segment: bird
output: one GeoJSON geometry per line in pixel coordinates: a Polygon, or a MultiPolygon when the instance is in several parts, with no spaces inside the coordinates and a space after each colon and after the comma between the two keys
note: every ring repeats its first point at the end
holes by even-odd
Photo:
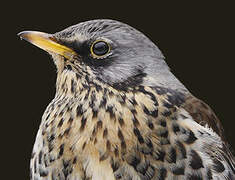
{"type": "Polygon", "coordinates": [[[198,180],[223,179],[230,180],[235,179],[235,161],[232,148],[226,139],[222,124],[213,111],[206,103],[196,97],[174,76],[166,62],[164,56],[158,47],[143,33],[125,23],[109,19],[97,19],[83,22],[71,26],[59,32],[51,34],[37,31],[23,31],[19,33],[19,37],[46,51],[52,58],[57,70],[56,89],[55,97],[47,107],[42,117],[40,126],[37,134],[30,161],[30,180],[36,180],[181,180],[198,180]]]}

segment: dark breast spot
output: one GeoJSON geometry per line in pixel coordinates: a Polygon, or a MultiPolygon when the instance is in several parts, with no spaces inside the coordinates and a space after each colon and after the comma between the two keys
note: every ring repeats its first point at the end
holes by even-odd
{"type": "Polygon", "coordinates": [[[35,158],[34,161],[34,172],[36,175],[37,171],[37,158],[35,158]]]}
{"type": "Polygon", "coordinates": [[[76,164],[77,160],[77,157],[74,157],[73,162],[71,163],[76,164]]]}
{"type": "Polygon", "coordinates": [[[126,149],[126,145],[123,134],[122,133],[120,129],[118,131],[118,138],[119,138],[121,142],[121,146],[122,150],[125,150],[126,149]]]}
{"type": "Polygon", "coordinates": [[[31,159],[33,159],[36,153],[34,152],[32,152],[31,157],[31,159]]]}
{"type": "Polygon", "coordinates": [[[76,113],[77,117],[82,115],[83,114],[82,105],[78,105],[76,109],[76,113]]]}
{"type": "Polygon", "coordinates": [[[150,162],[143,162],[139,164],[138,164],[136,169],[140,174],[141,172],[142,177],[141,175],[141,179],[149,179],[149,180],[153,178],[155,174],[155,168],[148,163],[150,162]]]}
{"type": "Polygon", "coordinates": [[[106,160],[108,157],[108,153],[101,154],[100,152],[100,156],[99,160],[100,162],[106,160]]]}
{"type": "Polygon", "coordinates": [[[118,161],[113,160],[113,157],[110,161],[110,162],[113,172],[117,171],[119,167],[120,166],[118,161]]]}
{"type": "Polygon", "coordinates": [[[71,116],[68,121],[68,123],[72,124],[71,123],[73,122],[73,118],[71,116]]]}
{"type": "MultiPolygon", "coordinates": [[[[60,117],[62,117],[65,112],[65,109],[63,109],[59,114],[60,117]]],[[[59,108],[59,105],[58,106],[59,108]]]]}
{"type": "Polygon", "coordinates": [[[163,162],[166,154],[165,152],[160,150],[160,151],[155,152],[153,155],[154,159],[159,160],[163,162]]]}
{"type": "Polygon", "coordinates": [[[187,144],[191,144],[195,141],[197,140],[197,139],[194,134],[191,130],[187,130],[186,134],[187,132],[187,137],[185,141],[187,144]]]}
{"type": "Polygon", "coordinates": [[[161,169],[160,167],[159,174],[159,180],[165,180],[165,179],[167,175],[167,170],[166,169],[162,167],[161,169]]]}
{"type": "Polygon", "coordinates": [[[136,169],[137,165],[139,164],[141,160],[139,156],[136,154],[131,154],[133,155],[129,155],[127,158],[127,163],[132,166],[136,169]]]}
{"type": "Polygon", "coordinates": [[[39,154],[38,159],[38,163],[41,164],[42,160],[42,151],[40,151],[39,154]]]}
{"type": "Polygon", "coordinates": [[[207,172],[207,176],[208,180],[211,180],[212,178],[212,174],[211,169],[208,169],[207,172]]]}
{"type": "Polygon", "coordinates": [[[121,94],[119,99],[119,103],[122,105],[125,105],[126,99],[127,99],[125,94],[121,94]]]}
{"type": "Polygon", "coordinates": [[[163,112],[162,111],[162,115],[165,117],[168,117],[172,114],[170,110],[168,109],[163,112]]]}
{"type": "Polygon", "coordinates": [[[108,111],[110,115],[110,119],[114,119],[115,118],[115,114],[113,110],[113,106],[108,106],[106,110],[107,113],[108,111]]]}
{"type": "Polygon", "coordinates": [[[187,157],[186,154],[186,150],[184,145],[179,141],[176,142],[176,143],[179,155],[180,160],[181,159],[185,159],[187,157]]]}
{"type": "Polygon", "coordinates": [[[170,144],[170,141],[166,138],[160,138],[160,144],[162,145],[166,145],[170,144]]]}
{"type": "Polygon", "coordinates": [[[119,116],[118,121],[121,127],[124,125],[124,121],[122,117],[120,117],[119,116]]]}
{"type": "Polygon", "coordinates": [[[103,125],[103,123],[100,119],[97,123],[97,129],[101,129],[103,125]]]}
{"type": "Polygon", "coordinates": [[[144,140],[138,128],[134,128],[133,131],[138,140],[140,144],[144,143],[144,140]]]}
{"type": "Polygon", "coordinates": [[[48,175],[48,171],[44,169],[40,168],[39,169],[39,173],[41,177],[46,177],[48,175]]]}
{"type": "Polygon", "coordinates": [[[102,87],[99,85],[95,83],[94,84],[97,92],[98,92],[102,90],[102,87]]]}
{"type": "Polygon", "coordinates": [[[167,156],[166,160],[170,163],[176,163],[176,151],[172,146],[167,153],[168,156],[167,156]]]}
{"type": "Polygon", "coordinates": [[[63,132],[65,133],[63,134],[68,136],[71,129],[71,127],[70,127],[66,128],[67,129],[63,132]]]}
{"type": "Polygon", "coordinates": [[[111,144],[109,140],[107,140],[106,143],[106,150],[110,151],[111,147],[111,144]]]}
{"type": "Polygon", "coordinates": [[[189,164],[191,167],[191,168],[196,170],[204,167],[203,164],[202,160],[198,153],[196,151],[192,150],[191,151],[190,153],[191,159],[189,163],[189,164]]]}
{"type": "Polygon", "coordinates": [[[134,115],[132,119],[134,126],[137,127],[139,126],[139,122],[135,115],[134,115]]]}
{"type": "Polygon", "coordinates": [[[136,109],[131,109],[131,113],[134,115],[138,113],[137,112],[136,109]]]}
{"type": "Polygon", "coordinates": [[[166,102],[168,101],[163,101],[163,106],[169,109],[169,108],[173,108],[174,106],[170,103],[166,102]]]}
{"type": "Polygon", "coordinates": [[[71,79],[71,93],[74,93],[75,89],[75,86],[74,81],[75,80],[71,79]]]}
{"type": "Polygon", "coordinates": [[[138,90],[144,94],[150,96],[151,100],[153,101],[155,106],[158,106],[159,105],[157,100],[154,94],[150,92],[145,90],[144,86],[140,86],[138,90]]]}
{"type": "Polygon", "coordinates": [[[80,74],[76,73],[76,79],[79,80],[80,80],[82,76],[80,74]]]}
{"type": "Polygon", "coordinates": [[[92,118],[97,118],[98,114],[98,111],[97,110],[93,108],[92,111],[92,118]]]}
{"type": "Polygon", "coordinates": [[[87,118],[83,116],[81,120],[81,124],[80,131],[83,131],[85,127],[87,119],[87,118]]]}
{"type": "Polygon", "coordinates": [[[126,148],[126,144],[125,141],[121,141],[121,147],[124,152],[126,148]]]}
{"type": "Polygon", "coordinates": [[[119,151],[117,147],[116,147],[114,151],[115,156],[118,157],[119,153],[119,151]]]}
{"type": "Polygon", "coordinates": [[[217,159],[213,159],[213,168],[215,171],[220,173],[224,171],[225,169],[224,165],[217,159]]]}
{"type": "Polygon", "coordinates": [[[184,175],[184,170],[185,170],[184,166],[176,166],[172,168],[172,173],[176,175],[184,175]]]}
{"type": "Polygon", "coordinates": [[[59,152],[58,159],[63,155],[64,151],[64,144],[61,144],[59,148],[59,152]]]}
{"type": "Polygon", "coordinates": [[[167,96],[169,102],[174,105],[179,106],[185,101],[185,95],[183,93],[173,90],[168,89],[168,91],[172,94],[167,96]]]}
{"type": "Polygon", "coordinates": [[[153,111],[149,111],[146,106],[143,105],[143,111],[146,115],[151,116],[156,118],[157,116],[158,118],[158,109],[154,109],[153,111]]]}
{"type": "Polygon", "coordinates": [[[64,175],[65,179],[67,179],[68,175],[72,173],[71,162],[71,160],[63,160],[63,166],[62,171],[64,175]]]}
{"type": "Polygon", "coordinates": [[[145,174],[147,170],[150,165],[149,162],[141,162],[143,163],[139,163],[136,167],[136,170],[142,174],[145,174]]]}
{"type": "Polygon", "coordinates": [[[168,135],[168,130],[165,128],[159,128],[158,130],[157,128],[156,134],[157,132],[157,136],[164,137],[165,139],[168,135]]]}
{"type": "Polygon", "coordinates": [[[72,69],[71,65],[67,65],[63,68],[68,70],[71,71],[72,69]]]}
{"type": "Polygon", "coordinates": [[[155,118],[159,117],[158,116],[158,109],[154,109],[156,110],[150,111],[150,116],[154,117],[155,118]]]}
{"type": "Polygon", "coordinates": [[[61,118],[61,120],[59,122],[57,127],[61,127],[63,125],[64,119],[65,118],[61,118]]]}
{"type": "Polygon", "coordinates": [[[159,121],[161,126],[164,127],[166,127],[167,124],[165,120],[163,119],[162,119],[159,121]]]}
{"type": "Polygon", "coordinates": [[[180,131],[179,125],[175,123],[172,123],[172,127],[173,131],[175,134],[180,131]]]}
{"type": "Polygon", "coordinates": [[[148,147],[152,149],[153,148],[153,144],[151,140],[152,139],[146,138],[146,141],[145,142],[147,146],[148,147]]]}
{"type": "Polygon", "coordinates": [[[143,110],[146,115],[149,115],[149,111],[146,106],[143,106],[143,110]]]}
{"type": "Polygon", "coordinates": [[[118,136],[121,141],[124,141],[124,137],[120,129],[118,131],[118,136]]]}
{"type": "Polygon", "coordinates": [[[84,142],[82,148],[83,151],[86,146],[86,142],[84,142]]]}
{"type": "Polygon", "coordinates": [[[130,100],[129,98],[129,102],[134,106],[137,105],[137,102],[133,96],[130,100]]]}
{"type": "Polygon", "coordinates": [[[103,132],[103,138],[107,138],[108,132],[107,128],[106,127],[103,132]]]}
{"type": "Polygon", "coordinates": [[[150,121],[147,123],[149,128],[152,130],[154,129],[154,126],[152,122],[150,121]]]}
{"type": "Polygon", "coordinates": [[[188,174],[186,177],[187,180],[203,180],[201,176],[202,175],[196,174],[188,174]]]}
{"type": "Polygon", "coordinates": [[[106,106],[107,102],[107,100],[105,96],[104,95],[100,103],[99,108],[104,108],[106,106]]]}

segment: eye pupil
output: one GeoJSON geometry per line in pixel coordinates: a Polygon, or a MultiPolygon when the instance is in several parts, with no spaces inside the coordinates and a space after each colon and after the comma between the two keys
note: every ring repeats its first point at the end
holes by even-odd
{"type": "Polygon", "coordinates": [[[107,52],[108,54],[109,48],[109,47],[107,43],[103,41],[99,41],[94,44],[92,49],[94,54],[98,56],[102,56],[106,54],[107,52]]]}

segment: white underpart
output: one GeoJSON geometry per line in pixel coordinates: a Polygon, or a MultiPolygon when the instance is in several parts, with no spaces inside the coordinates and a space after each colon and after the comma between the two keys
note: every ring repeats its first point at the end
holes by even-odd
{"type": "Polygon", "coordinates": [[[98,158],[97,157],[99,156],[93,157],[95,156],[87,156],[87,159],[84,164],[83,162],[83,168],[86,170],[86,174],[88,177],[92,177],[92,180],[115,180],[114,175],[109,164],[104,161],[105,162],[100,162],[98,158]]]}
{"type": "Polygon", "coordinates": [[[222,154],[224,152],[220,152],[222,151],[223,144],[221,139],[212,129],[207,126],[202,126],[195,121],[193,119],[186,110],[182,109],[179,109],[179,114],[181,114],[182,114],[188,118],[184,119],[179,115],[177,121],[180,126],[188,128],[193,132],[198,139],[191,146],[191,148],[195,150],[200,156],[202,158],[204,167],[210,167],[212,172],[212,176],[213,180],[218,179],[223,179],[227,176],[228,172],[228,171],[232,171],[226,160],[223,159],[222,154]],[[225,169],[224,172],[220,173],[214,171],[212,167],[214,163],[213,162],[211,158],[211,156],[209,156],[207,152],[209,152],[215,156],[216,157],[220,157],[220,158],[225,161],[219,161],[224,165],[225,169]],[[199,133],[201,132],[205,132],[203,134],[199,133]]]}

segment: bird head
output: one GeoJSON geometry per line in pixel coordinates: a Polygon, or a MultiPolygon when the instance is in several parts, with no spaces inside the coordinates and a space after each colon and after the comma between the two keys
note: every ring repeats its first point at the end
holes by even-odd
{"type": "Polygon", "coordinates": [[[92,80],[96,80],[113,88],[120,90],[126,90],[141,85],[155,86],[158,85],[168,86],[174,88],[185,89],[183,85],[178,81],[170,71],[161,52],[153,42],[143,34],[129,25],[113,20],[92,20],[69,27],[57,33],[53,34],[31,31],[24,31],[18,34],[23,39],[28,41],[51,54],[57,67],[59,79],[61,74],[68,73],[73,73],[88,77],[92,80]]]}

